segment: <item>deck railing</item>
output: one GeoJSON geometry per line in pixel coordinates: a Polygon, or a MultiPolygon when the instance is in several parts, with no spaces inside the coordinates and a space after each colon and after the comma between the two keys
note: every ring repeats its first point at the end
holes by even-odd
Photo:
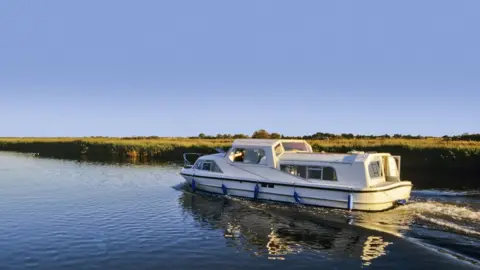
{"type": "Polygon", "coordinates": [[[184,162],[184,168],[191,168],[196,161],[202,154],[200,153],[185,153],[183,154],[184,162]],[[192,158],[188,159],[190,158],[188,157],[193,157],[193,160],[192,158]]]}

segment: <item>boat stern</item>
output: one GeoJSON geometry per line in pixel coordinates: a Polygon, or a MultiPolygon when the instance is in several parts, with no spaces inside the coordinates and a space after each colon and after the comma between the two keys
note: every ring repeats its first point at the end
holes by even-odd
{"type": "Polygon", "coordinates": [[[362,192],[356,195],[353,202],[354,209],[368,211],[382,211],[408,204],[411,195],[411,191],[413,186],[410,181],[401,181],[386,185],[384,184],[378,187],[373,187],[368,189],[362,190],[362,192]]]}

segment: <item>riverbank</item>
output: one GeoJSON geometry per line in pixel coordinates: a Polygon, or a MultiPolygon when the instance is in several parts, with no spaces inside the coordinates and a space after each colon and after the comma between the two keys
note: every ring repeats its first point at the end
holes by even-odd
{"type": "MultiPolygon", "coordinates": [[[[215,148],[227,149],[232,143],[233,139],[198,139],[176,138],[141,139],[115,138],[101,137],[103,138],[0,138],[0,150],[32,153],[36,153],[40,156],[73,159],[86,158],[90,160],[135,159],[142,161],[182,161],[182,153],[187,152],[196,152],[206,154],[216,152],[215,148]]],[[[308,140],[315,151],[336,152],[344,153],[352,150],[386,152],[402,156],[402,168],[417,169],[433,169],[480,170],[480,142],[470,141],[451,141],[438,138],[430,138],[426,139],[346,139],[324,140],[308,140]]]]}
{"type": "MultiPolygon", "coordinates": [[[[480,188],[480,183],[476,180],[480,178],[480,142],[443,140],[439,138],[430,138],[426,139],[345,139],[323,140],[307,140],[312,146],[315,151],[336,152],[344,153],[352,150],[365,151],[388,152],[402,157],[402,178],[415,181],[415,188],[431,188],[476,189],[480,188]]],[[[216,152],[215,148],[228,149],[233,139],[203,139],[169,138],[140,139],[136,138],[0,138],[0,150],[28,153],[34,153],[42,157],[49,157],[66,159],[104,162],[144,164],[151,164],[167,162],[183,162],[183,152],[194,152],[206,154],[216,152]]]]}

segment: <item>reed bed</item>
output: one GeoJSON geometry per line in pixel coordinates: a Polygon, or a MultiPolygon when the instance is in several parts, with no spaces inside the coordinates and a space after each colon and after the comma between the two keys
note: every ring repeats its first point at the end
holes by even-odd
{"type": "MultiPolygon", "coordinates": [[[[104,137],[96,137],[74,138],[60,137],[50,138],[0,138],[0,150],[36,153],[40,156],[75,159],[85,157],[92,160],[102,160],[136,158],[146,161],[160,160],[165,161],[181,161],[183,152],[197,152],[206,154],[216,152],[215,148],[227,149],[233,141],[232,139],[200,139],[178,138],[135,139],[104,137]]],[[[341,139],[319,140],[306,140],[311,144],[315,151],[336,152],[344,153],[351,150],[366,151],[387,152],[402,156],[402,167],[417,168],[457,169],[480,170],[480,141],[467,141],[445,140],[441,138],[409,139],[386,138],[384,139],[341,139]]]]}

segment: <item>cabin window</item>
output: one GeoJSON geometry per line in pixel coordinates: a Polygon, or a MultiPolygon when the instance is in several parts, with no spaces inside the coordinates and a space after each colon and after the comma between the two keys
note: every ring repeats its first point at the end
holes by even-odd
{"type": "Polygon", "coordinates": [[[374,161],[370,163],[369,168],[369,174],[371,178],[382,177],[383,175],[381,168],[381,166],[380,161],[374,161]]]}
{"type": "Polygon", "coordinates": [[[288,165],[280,165],[280,169],[285,172],[293,175],[300,176],[298,177],[306,178],[306,166],[288,165]]]}
{"type": "Polygon", "coordinates": [[[308,151],[308,150],[304,142],[282,142],[283,147],[285,151],[308,151]]]}
{"type": "Polygon", "coordinates": [[[323,170],[322,180],[333,181],[337,181],[336,172],[333,167],[324,167],[323,170]]]}
{"type": "Polygon", "coordinates": [[[195,169],[196,169],[200,170],[202,167],[203,161],[201,160],[197,160],[197,162],[195,164],[195,169]]]}
{"type": "Polygon", "coordinates": [[[210,170],[211,166],[211,162],[203,162],[202,169],[203,170],[211,171],[210,170]]]}
{"type": "Polygon", "coordinates": [[[312,179],[316,179],[321,180],[322,178],[322,167],[308,167],[308,178],[312,179]]]}
{"type": "Polygon", "coordinates": [[[283,153],[283,149],[281,144],[278,144],[275,148],[275,152],[276,156],[278,156],[283,153]]]}
{"type": "Polygon", "coordinates": [[[250,164],[260,164],[265,165],[267,164],[265,152],[263,149],[259,148],[236,148],[232,153],[231,160],[234,162],[238,162],[250,164]]]}
{"type": "Polygon", "coordinates": [[[338,181],[335,169],[333,167],[323,166],[307,166],[297,165],[281,164],[280,167],[281,170],[287,173],[298,176],[304,178],[320,180],[329,181],[338,181]]]}
{"type": "Polygon", "coordinates": [[[197,161],[197,162],[195,165],[195,169],[202,170],[206,171],[217,172],[221,173],[222,172],[220,168],[216,163],[215,161],[211,160],[205,160],[201,161],[197,161]]]}

